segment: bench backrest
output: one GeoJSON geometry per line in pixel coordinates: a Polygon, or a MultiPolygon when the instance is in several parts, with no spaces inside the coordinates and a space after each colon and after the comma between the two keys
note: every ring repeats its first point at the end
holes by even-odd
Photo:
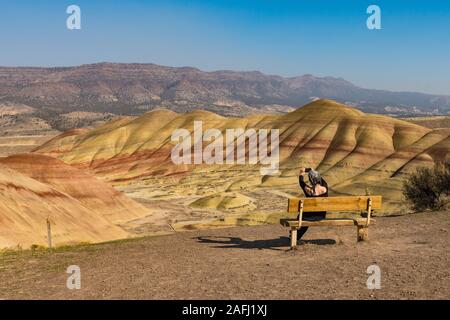
{"type": "Polygon", "coordinates": [[[326,211],[330,212],[335,211],[367,211],[369,199],[372,199],[372,210],[381,209],[382,200],[382,196],[341,196],[337,197],[326,197],[304,198],[292,198],[288,199],[288,213],[295,213],[299,211],[301,199],[303,202],[303,212],[315,212],[326,211]]]}

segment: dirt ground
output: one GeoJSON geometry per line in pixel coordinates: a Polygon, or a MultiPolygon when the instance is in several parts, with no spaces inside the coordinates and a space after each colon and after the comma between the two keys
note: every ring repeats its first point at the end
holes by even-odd
{"type": "Polygon", "coordinates": [[[51,253],[43,250],[0,254],[0,298],[5,299],[450,299],[450,212],[441,212],[392,217],[379,217],[375,226],[370,227],[370,241],[356,244],[356,231],[354,227],[333,227],[311,228],[304,237],[304,244],[295,251],[288,250],[287,229],[277,225],[194,231],[94,245],[60,248],[51,253]],[[68,275],[65,271],[69,265],[78,265],[81,269],[81,290],[70,290],[65,286],[68,275]],[[367,290],[367,267],[375,263],[381,269],[381,290],[367,290]]]}

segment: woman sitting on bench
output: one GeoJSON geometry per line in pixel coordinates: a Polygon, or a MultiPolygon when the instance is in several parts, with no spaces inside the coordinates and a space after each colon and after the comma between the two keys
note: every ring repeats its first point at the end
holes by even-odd
{"type": "MultiPolygon", "coordinates": [[[[328,197],[328,187],[327,183],[321,176],[318,172],[310,168],[301,168],[299,174],[299,184],[304,193],[306,197],[328,197]],[[312,185],[308,185],[304,180],[304,173],[308,173],[308,177],[311,184],[312,185]]],[[[324,219],[326,215],[325,211],[321,212],[303,212],[303,220],[319,220],[324,219]]],[[[298,237],[298,242],[306,232],[308,227],[303,226],[298,231],[298,237]]]]}

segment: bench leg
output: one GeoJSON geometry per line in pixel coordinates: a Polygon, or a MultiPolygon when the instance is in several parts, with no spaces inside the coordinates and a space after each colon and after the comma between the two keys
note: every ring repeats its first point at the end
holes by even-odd
{"type": "Polygon", "coordinates": [[[291,249],[296,249],[297,247],[297,229],[295,228],[291,228],[290,236],[291,244],[291,249]]]}
{"type": "Polygon", "coordinates": [[[366,226],[357,226],[357,241],[363,241],[368,240],[368,227],[366,226]]]}

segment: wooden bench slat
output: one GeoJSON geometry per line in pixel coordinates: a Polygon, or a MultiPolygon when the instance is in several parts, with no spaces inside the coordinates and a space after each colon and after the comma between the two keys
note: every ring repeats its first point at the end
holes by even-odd
{"type": "Polygon", "coordinates": [[[318,212],[325,211],[329,212],[342,211],[366,211],[369,197],[372,201],[372,209],[374,210],[381,209],[382,196],[347,196],[343,197],[326,197],[304,198],[290,198],[288,202],[288,212],[297,214],[300,200],[303,200],[303,208],[304,212],[318,212]]]}
{"type": "MultiPolygon", "coordinates": [[[[364,218],[358,218],[356,219],[325,219],[313,221],[311,220],[302,220],[302,226],[352,226],[365,225],[367,220],[364,218]]],[[[280,224],[286,227],[298,227],[299,222],[295,219],[281,219],[280,224]]],[[[372,220],[371,223],[375,223],[375,220],[372,220]]]]}

